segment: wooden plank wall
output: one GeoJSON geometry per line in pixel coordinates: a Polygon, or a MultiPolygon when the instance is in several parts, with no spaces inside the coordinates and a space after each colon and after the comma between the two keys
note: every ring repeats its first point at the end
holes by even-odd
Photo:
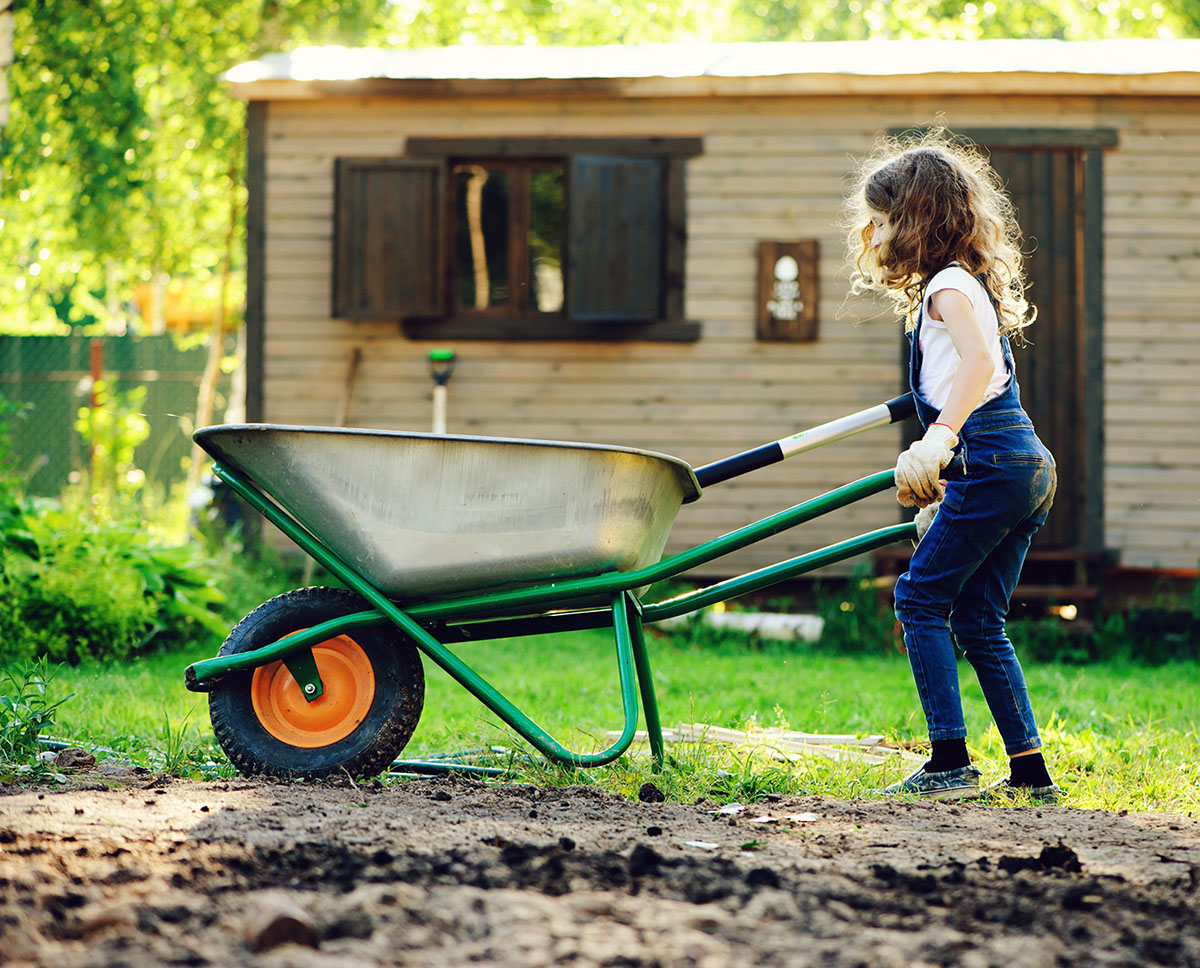
{"type": "MultiPolygon", "coordinates": [[[[951,127],[1116,127],[1122,142],[1106,159],[1107,540],[1129,565],[1194,567],[1200,554],[1200,429],[1194,400],[1200,344],[1195,306],[1200,278],[1200,114],[1190,102],[1078,99],[842,98],[531,102],[527,101],[339,100],[270,103],[267,110],[265,419],[275,422],[323,424],[336,420],[354,347],[364,349],[348,411],[349,425],[424,430],[430,425],[429,344],[406,340],[395,323],[354,323],[329,318],[334,157],[402,154],[406,136],[700,136],[705,153],[688,163],[686,316],[703,322],[703,337],[695,344],[454,343],[460,362],[448,389],[450,432],[609,442],[664,451],[698,465],[890,398],[900,390],[899,325],[883,305],[859,300],[845,304],[847,281],[837,220],[847,170],[887,128],[928,123],[940,111],[951,127]],[[819,239],[820,340],[802,345],[755,342],[756,246],[760,240],[819,239]]],[[[819,450],[712,489],[680,514],[667,552],[683,549],[893,462],[901,436],[890,427],[819,450]]],[[[727,574],[770,563],[900,519],[892,497],[881,495],[708,566],[709,574],[727,574]]]]}
{"type": "Polygon", "coordinates": [[[1120,146],[1105,158],[1106,203],[1105,208],[1105,406],[1106,410],[1105,519],[1107,545],[1121,549],[1121,563],[1136,566],[1196,569],[1200,551],[1200,357],[1200,113],[1195,101],[1177,103],[1170,112],[1152,101],[1120,104],[1120,146]]]}

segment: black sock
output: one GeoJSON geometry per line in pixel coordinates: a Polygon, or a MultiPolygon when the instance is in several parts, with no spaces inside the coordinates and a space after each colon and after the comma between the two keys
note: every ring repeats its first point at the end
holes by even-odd
{"type": "Polygon", "coordinates": [[[1052,781],[1048,771],[1042,754],[1038,752],[1014,757],[1010,760],[1010,781],[1011,786],[1030,787],[1046,787],[1052,785],[1052,781]]]}
{"type": "Polygon", "coordinates": [[[925,766],[926,773],[944,772],[961,768],[970,765],[970,759],[964,738],[931,742],[931,758],[925,766]]]}

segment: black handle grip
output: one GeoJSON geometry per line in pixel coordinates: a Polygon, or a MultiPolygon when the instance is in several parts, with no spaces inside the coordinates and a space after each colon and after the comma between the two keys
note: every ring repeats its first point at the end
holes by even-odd
{"type": "Polygon", "coordinates": [[[916,415],[916,406],[913,394],[910,392],[886,402],[892,424],[916,415]]]}
{"type": "Polygon", "coordinates": [[[783,452],[778,442],[773,442],[695,469],[694,473],[699,484],[703,488],[713,485],[783,460],[783,452]]]}

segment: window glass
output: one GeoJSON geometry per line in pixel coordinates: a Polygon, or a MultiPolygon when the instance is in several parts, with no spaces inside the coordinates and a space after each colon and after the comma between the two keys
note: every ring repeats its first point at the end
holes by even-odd
{"type": "Polygon", "coordinates": [[[563,256],[566,215],[563,165],[533,168],[530,178],[530,217],[528,243],[531,274],[532,305],[538,312],[557,313],[562,310],[564,293],[563,276],[563,256]]]}
{"type": "Polygon", "coordinates": [[[509,174],[505,169],[467,163],[454,166],[456,204],[455,223],[455,289],[457,304],[461,307],[480,310],[504,306],[509,298],[508,236],[510,217],[510,193],[509,174]]]}

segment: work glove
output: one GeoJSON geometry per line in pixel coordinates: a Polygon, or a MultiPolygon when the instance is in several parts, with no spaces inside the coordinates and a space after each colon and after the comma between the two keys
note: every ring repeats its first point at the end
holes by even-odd
{"type": "Polygon", "coordinates": [[[934,423],[929,426],[923,438],[915,442],[899,457],[895,470],[895,478],[898,489],[897,499],[902,506],[924,507],[941,499],[944,495],[944,486],[940,480],[941,471],[951,461],[958,437],[950,428],[942,424],[934,423]]]}
{"type": "Polygon", "coordinates": [[[920,509],[915,517],[914,521],[917,531],[917,543],[920,542],[928,531],[940,507],[940,500],[920,509]]]}

